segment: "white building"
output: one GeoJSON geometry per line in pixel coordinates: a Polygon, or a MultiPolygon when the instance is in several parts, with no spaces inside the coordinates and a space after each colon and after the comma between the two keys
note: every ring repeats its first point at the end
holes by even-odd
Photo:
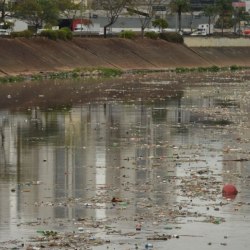
{"type": "Polygon", "coordinates": [[[246,7],[245,7],[247,12],[249,12],[250,14],[250,1],[245,1],[246,5],[246,7]]]}

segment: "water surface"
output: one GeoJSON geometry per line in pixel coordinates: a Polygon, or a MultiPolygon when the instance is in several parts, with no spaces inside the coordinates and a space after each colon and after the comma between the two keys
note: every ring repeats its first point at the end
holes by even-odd
{"type": "MultiPolygon", "coordinates": [[[[36,237],[44,230],[52,230],[58,233],[74,232],[76,235],[80,231],[88,232],[93,242],[88,243],[90,248],[103,249],[135,249],[136,245],[142,250],[148,241],[157,249],[172,247],[179,249],[248,249],[250,242],[249,238],[250,200],[249,189],[250,173],[249,154],[250,126],[249,97],[250,89],[248,81],[231,81],[227,78],[227,83],[212,81],[195,85],[185,84],[168,95],[153,99],[134,96],[132,99],[98,98],[85,103],[46,107],[32,106],[20,110],[4,108],[0,110],[0,239],[4,246],[36,245],[40,243],[30,241],[30,236],[36,237]],[[233,183],[239,191],[235,199],[229,199],[222,196],[221,190],[225,183],[233,183]],[[164,235],[172,236],[168,241],[150,240],[150,238],[164,235]],[[109,241],[94,247],[96,238],[109,241]],[[122,202],[111,203],[113,196],[122,202]],[[135,231],[137,223],[141,225],[141,231],[135,231]]],[[[152,90],[169,85],[169,79],[153,80],[142,79],[140,88],[152,90]]],[[[109,90],[113,94],[121,91],[112,86],[109,90]]]]}

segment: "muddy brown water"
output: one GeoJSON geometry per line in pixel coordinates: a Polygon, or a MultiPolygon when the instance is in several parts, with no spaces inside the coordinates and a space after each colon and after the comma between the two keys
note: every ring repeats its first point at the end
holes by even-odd
{"type": "MultiPolygon", "coordinates": [[[[38,82],[29,97],[19,89],[18,94],[13,89],[17,85],[1,86],[0,137],[0,249],[181,249],[249,249],[250,217],[250,197],[249,193],[250,177],[250,114],[249,110],[250,98],[250,81],[242,78],[242,73],[229,74],[177,75],[146,76],[108,81],[99,80],[91,84],[83,80],[65,81],[60,86],[68,87],[62,96],[56,101],[46,96],[53,93],[52,88],[46,93],[38,82]],[[221,191],[225,183],[235,184],[239,192],[236,197],[223,197],[221,191]],[[91,98],[72,98],[80,94],[80,89],[84,92],[92,93],[91,98]],[[120,202],[111,202],[114,197],[120,202]]],[[[18,85],[26,89],[31,87],[30,83],[18,85]]],[[[60,84],[50,81],[51,86],[60,84]]]]}

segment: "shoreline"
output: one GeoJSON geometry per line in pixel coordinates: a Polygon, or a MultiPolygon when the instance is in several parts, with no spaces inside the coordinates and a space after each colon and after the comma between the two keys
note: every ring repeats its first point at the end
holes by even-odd
{"type": "Polygon", "coordinates": [[[7,83],[11,83],[27,81],[51,80],[54,79],[69,79],[92,78],[108,78],[119,77],[119,76],[132,74],[134,75],[145,74],[149,74],[174,73],[178,74],[193,73],[201,73],[205,72],[209,73],[226,72],[231,72],[245,70],[250,70],[250,67],[245,67],[236,65],[232,65],[227,67],[219,67],[215,65],[208,67],[192,67],[190,68],[180,67],[165,69],[144,69],[136,70],[138,69],[123,70],[115,68],[91,68],[93,69],[88,68],[82,69],[78,68],[70,70],[45,72],[26,73],[16,74],[4,76],[0,76],[0,84],[7,83]]]}
{"type": "Polygon", "coordinates": [[[42,110],[67,109],[76,105],[77,106],[92,102],[99,103],[104,103],[108,101],[126,102],[128,103],[134,100],[142,101],[145,103],[156,102],[171,97],[176,98],[180,97],[185,86],[198,86],[205,87],[212,82],[219,85],[225,85],[238,84],[244,81],[250,80],[250,69],[244,70],[210,72],[206,71],[194,73],[193,71],[178,73],[174,71],[162,72],[153,72],[149,73],[141,72],[137,74],[131,73],[123,74],[113,77],[90,77],[74,78],[46,79],[34,81],[24,81],[17,83],[12,83],[0,84],[0,110],[8,109],[13,111],[30,110],[35,107],[42,110]],[[150,85],[155,87],[147,87],[150,85]]]}

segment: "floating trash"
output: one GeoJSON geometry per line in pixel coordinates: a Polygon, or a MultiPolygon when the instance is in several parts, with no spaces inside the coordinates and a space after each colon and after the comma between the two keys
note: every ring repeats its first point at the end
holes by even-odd
{"type": "Polygon", "coordinates": [[[150,243],[146,243],[145,245],[145,249],[152,249],[153,248],[153,244],[150,243]]]}
{"type": "Polygon", "coordinates": [[[232,184],[228,184],[224,185],[224,186],[222,190],[222,193],[225,198],[235,198],[236,194],[237,196],[238,191],[234,185],[232,184]]]}

